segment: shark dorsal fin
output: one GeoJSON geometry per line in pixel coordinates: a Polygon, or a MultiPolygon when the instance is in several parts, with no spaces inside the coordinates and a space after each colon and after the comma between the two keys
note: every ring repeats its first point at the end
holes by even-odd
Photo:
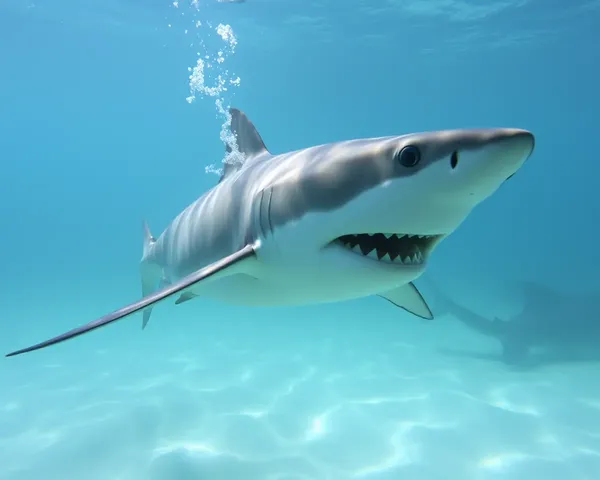
{"type": "MultiPolygon", "coordinates": [[[[231,120],[230,129],[236,139],[238,151],[244,155],[247,160],[250,157],[255,156],[268,151],[259,133],[253,124],[243,112],[235,108],[230,108],[231,120]]],[[[227,145],[228,151],[231,151],[231,147],[227,145]]]]}
{"type": "MultiPolygon", "coordinates": [[[[231,118],[230,129],[235,139],[235,147],[237,147],[237,151],[243,155],[243,162],[238,161],[234,163],[226,162],[223,167],[223,173],[219,181],[220,182],[227,177],[241,169],[244,162],[253,157],[263,153],[269,153],[260,135],[254,125],[242,111],[233,107],[229,111],[231,118]]],[[[232,146],[226,143],[226,153],[232,154],[232,146]]]]}

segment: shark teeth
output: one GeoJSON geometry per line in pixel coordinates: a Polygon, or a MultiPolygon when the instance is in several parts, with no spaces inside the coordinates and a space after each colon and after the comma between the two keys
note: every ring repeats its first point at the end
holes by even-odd
{"type": "Polygon", "coordinates": [[[426,260],[428,255],[443,236],[438,235],[403,234],[393,233],[376,233],[372,234],[350,234],[339,237],[336,242],[354,253],[359,254],[372,260],[390,264],[407,265],[422,265],[426,260]]]}

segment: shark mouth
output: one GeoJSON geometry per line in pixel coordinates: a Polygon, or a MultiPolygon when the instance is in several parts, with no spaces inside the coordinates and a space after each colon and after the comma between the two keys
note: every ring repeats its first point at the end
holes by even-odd
{"type": "Polygon", "coordinates": [[[350,234],[339,237],[333,242],[353,252],[372,259],[388,263],[407,265],[419,265],[424,263],[433,249],[442,239],[444,235],[421,235],[386,233],[378,233],[374,234],[350,234]]]}

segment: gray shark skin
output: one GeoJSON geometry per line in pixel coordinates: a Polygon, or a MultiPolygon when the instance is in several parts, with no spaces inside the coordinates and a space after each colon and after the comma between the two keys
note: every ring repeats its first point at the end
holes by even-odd
{"type": "Polygon", "coordinates": [[[269,152],[255,127],[241,111],[231,108],[230,128],[237,143],[226,150],[244,155],[244,163],[226,164],[220,182],[179,214],[157,239],[146,226],[141,264],[142,299],[47,341],[7,354],[12,356],[53,345],[99,328],[143,310],[142,328],[146,326],[154,305],[171,298],[180,304],[201,296],[247,306],[302,305],[341,301],[376,295],[422,318],[431,319],[433,315],[413,283],[425,270],[432,252],[442,240],[456,230],[474,208],[491,195],[526,162],[534,150],[534,136],[529,131],[508,128],[437,131],[397,136],[344,141],[277,155],[269,152]]]}
{"type": "MultiPolygon", "coordinates": [[[[428,279],[429,293],[434,302],[436,315],[451,314],[467,327],[479,333],[498,340],[502,345],[501,361],[508,365],[519,368],[532,368],[553,364],[592,361],[600,361],[600,318],[597,313],[597,304],[600,293],[574,295],[562,293],[538,283],[529,281],[514,282],[523,299],[523,309],[508,321],[495,318],[491,320],[473,311],[451,299],[438,286],[428,279]]],[[[462,352],[461,355],[495,360],[495,356],[462,352]]]]}

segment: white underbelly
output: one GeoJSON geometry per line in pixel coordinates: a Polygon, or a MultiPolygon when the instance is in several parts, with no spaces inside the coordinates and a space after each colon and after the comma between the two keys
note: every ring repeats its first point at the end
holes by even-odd
{"type": "Polygon", "coordinates": [[[399,277],[391,281],[387,279],[350,278],[341,276],[317,275],[304,276],[300,275],[295,276],[289,275],[285,278],[278,276],[269,276],[265,278],[258,278],[243,274],[236,274],[198,286],[191,291],[198,296],[213,299],[234,305],[249,306],[296,306],[343,301],[370,296],[385,292],[410,281],[399,277]]]}

